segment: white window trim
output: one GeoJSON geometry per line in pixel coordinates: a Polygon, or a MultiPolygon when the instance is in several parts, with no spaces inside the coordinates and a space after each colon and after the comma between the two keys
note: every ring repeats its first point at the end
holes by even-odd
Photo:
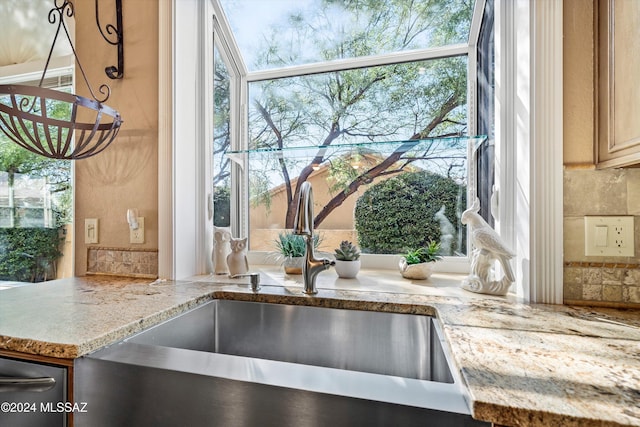
{"type": "Polygon", "coordinates": [[[563,280],[563,199],[562,156],[563,152],[562,105],[563,78],[562,71],[562,0],[495,0],[496,86],[496,181],[500,196],[498,231],[516,252],[516,295],[524,301],[557,304],[562,304],[563,280]]]}
{"type": "Polygon", "coordinates": [[[537,1],[531,3],[532,23],[532,42],[533,74],[532,79],[532,131],[531,154],[532,169],[531,208],[531,269],[528,301],[558,304],[563,304],[563,119],[563,0],[537,1]]]}
{"type": "Polygon", "coordinates": [[[210,3],[197,0],[180,0],[178,8],[176,0],[159,2],[159,125],[158,134],[159,146],[158,171],[159,207],[159,277],[174,279],[207,272],[212,246],[206,232],[208,211],[206,182],[204,178],[206,171],[208,122],[205,117],[210,117],[208,97],[201,94],[211,92],[206,76],[212,61],[212,38],[205,36],[211,34],[211,21],[204,18],[211,15],[210,3]]]}
{"type": "MultiPolygon", "coordinates": [[[[497,89],[496,122],[497,181],[501,183],[500,232],[507,242],[513,243],[517,253],[517,295],[526,301],[562,304],[562,4],[562,0],[524,0],[506,1],[496,0],[496,83],[497,89]],[[517,142],[509,145],[500,141],[517,142]],[[506,178],[516,176],[516,181],[506,178]]],[[[200,221],[206,213],[206,193],[182,187],[191,183],[195,188],[205,185],[195,182],[194,173],[205,165],[198,165],[195,145],[202,141],[203,135],[184,135],[179,130],[194,132],[178,113],[204,102],[197,94],[193,81],[180,78],[185,73],[194,79],[193,64],[200,64],[195,74],[203,73],[201,56],[196,53],[210,33],[203,32],[208,15],[201,8],[210,9],[210,3],[196,0],[180,0],[180,7],[176,8],[176,0],[160,2],[160,36],[159,141],[160,147],[159,170],[159,274],[161,278],[176,279],[206,272],[205,251],[201,229],[206,221],[200,221]],[[167,82],[172,82],[171,89],[167,91],[167,82]]]]}

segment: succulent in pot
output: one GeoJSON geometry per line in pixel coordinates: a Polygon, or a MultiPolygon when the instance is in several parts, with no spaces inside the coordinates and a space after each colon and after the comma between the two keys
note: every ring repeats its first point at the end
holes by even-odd
{"type": "Polygon", "coordinates": [[[335,268],[339,277],[344,278],[355,278],[360,268],[360,250],[351,242],[345,240],[341,242],[339,247],[335,249],[335,254],[336,261],[335,268]]]}
{"type": "MultiPolygon", "coordinates": [[[[302,268],[306,247],[305,239],[302,235],[298,235],[292,232],[287,232],[285,233],[280,233],[275,241],[275,245],[277,250],[277,257],[281,260],[286,274],[302,274],[302,268]]],[[[319,235],[313,235],[313,241],[314,249],[317,249],[320,243],[319,235]]]]}
{"type": "Polygon", "coordinates": [[[440,243],[438,242],[431,241],[428,246],[415,249],[411,249],[400,259],[399,266],[400,271],[403,277],[411,279],[422,280],[427,279],[430,277],[433,264],[434,263],[443,257],[439,255],[440,247],[440,243]]]}

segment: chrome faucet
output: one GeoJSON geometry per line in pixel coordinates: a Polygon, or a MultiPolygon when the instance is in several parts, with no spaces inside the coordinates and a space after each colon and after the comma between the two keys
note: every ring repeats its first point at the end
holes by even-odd
{"type": "Polygon", "coordinates": [[[316,294],[317,291],[315,283],[318,273],[327,269],[336,262],[323,258],[316,258],[314,252],[313,225],[313,194],[310,182],[303,182],[301,188],[299,195],[297,210],[295,218],[294,233],[298,235],[302,235],[305,240],[305,260],[303,266],[304,293],[309,294],[316,294]]]}

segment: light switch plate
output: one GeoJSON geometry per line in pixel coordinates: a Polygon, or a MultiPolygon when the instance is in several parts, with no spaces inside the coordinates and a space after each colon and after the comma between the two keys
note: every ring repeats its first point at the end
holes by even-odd
{"type": "Polygon", "coordinates": [[[98,243],[98,218],[85,218],[85,226],[84,231],[85,239],[84,237],[85,244],[94,244],[98,243]]]}
{"type": "Polygon", "coordinates": [[[585,232],[585,256],[622,257],[633,257],[635,244],[634,239],[634,216],[584,216],[585,232]]]}

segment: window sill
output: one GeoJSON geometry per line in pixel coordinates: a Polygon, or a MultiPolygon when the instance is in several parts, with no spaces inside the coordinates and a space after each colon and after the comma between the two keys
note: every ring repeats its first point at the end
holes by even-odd
{"type": "MultiPolygon", "coordinates": [[[[397,272],[401,255],[362,254],[360,258],[362,268],[397,272]]],[[[432,270],[437,273],[468,274],[470,267],[469,257],[444,257],[443,259],[435,263],[432,270]]],[[[278,265],[280,264],[278,255],[274,252],[262,251],[249,251],[247,257],[250,265],[278,265]]],[[[323,252],[319,252],[319,256],[334,258],[331,253],[323,252]]]]}
{"type": "MultiPolygon", "coordinates": [[[[326,290],[331,291],[335,290],[433,296],[463,298],[487,298],[503,300],[505,297],[477,294],[463,290],[460,285],[466,274],[434,273],[428,280],[417,280],[403,279],[398,270],[394,271],[374,268],[362,268],[355,279],[343,279],[338,277],[333,268],[319,274],[316,280],[316,284],[319,291],[326,290]]],[[[303,280],[302,275],[289,275],[285,274],[282,267],[274,265],[264,265],[250,264],[250,271],[260,273],[262,287],[283,287],[288,295],[303,295],[303,280]]],[[[199,275],[184,280],[203,281],[220,284],[236,284],[244,288],[247,284],[247,279],[229,279],[227,275],[199,275]]],[[[508,294],[507,299],[511,300],[514,298],[513,294],[508,294]]]]}

